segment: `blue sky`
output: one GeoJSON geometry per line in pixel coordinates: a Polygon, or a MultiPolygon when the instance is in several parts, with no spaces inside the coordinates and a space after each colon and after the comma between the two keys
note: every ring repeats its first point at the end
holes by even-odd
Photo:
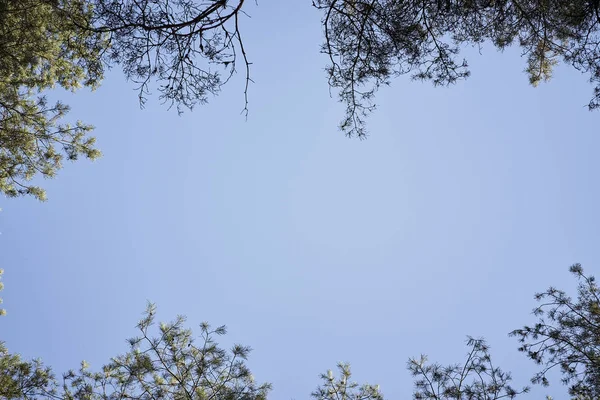
{"type": "MultiPolygon", "coordinates": [[[[94,124],[103,159],[66,166],[55,180],[44,182],[50,199],[46,204],[29,199],[1,200],[0,243],[6,288],[3,295],[8,314],[2,321],[2,338],[13,352],[43,359],[60,371],[77,366],[82,358],[97,367],[124,350],[148,299],[157,303],[163,321],[185,313],[192,327],[205,320],[228,325],[230,332],[222,343],[242,342],[255,348],[249,362],[258,380],[274,383],[273,399],[307,398],[318,383],[318,374],[344,360],[352,363],[356,379],[380,384],[387,398],[410,398],[413,384],[404,366],[408,357],[424,353],[445,364],[462,360],[466,335],[487,337],[499,366],[512,371],[517,384],[526,384],[535,367],[516,351],[517,343],[506,333],[532,320],[533,294],[553,284],[569,290],[575,285],[566,268],[578,261],[592,274],[600,263],[596,249],[600,234],[597,175],[600,170],[598,117],[584,107],[592,93],[585,76],[559,67],[552,83],[530,88],[517,48],[500,54],[486,45],[483,57],[468,49],[473,77],[448,89],[399,78],[377,96],[379,108],[369,121],[369,140],[346,139],[336,128],[344,110],[329,96],[319,46],[321,42],[320,15],[306,2],[264,2],[248,9],[253,18],[243,22],[253,73],[248,121],[238,114],[243,107],[242,76],[208,104],[180,117],[153,101],[141,111],[133,87],[114,69],[98,92],[67,95],[73,117],[94,124]]],[[[535,390],[530,397],[564,393],[558,384],[547,390],[535,390]]]]}

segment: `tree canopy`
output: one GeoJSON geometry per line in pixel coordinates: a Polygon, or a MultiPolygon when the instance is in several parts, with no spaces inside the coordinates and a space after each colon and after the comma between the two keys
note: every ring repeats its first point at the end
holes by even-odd
{"type": "Polygon", "coordinates": [[[79,369],[66,372],[59,381],[52,372],[39,361],[25,362],[17,355],[8,354],[5,347],[0,347],[0,399],[22,399],[49,398],[66,400],[119,399],[185,399],[264,400],[270,388],[269,384],[257,384],[245,362],[251,349],[237,344],[230,350],[223,349],[215,342],[215,338],[226,333],[225,326],[212,328],[206,323],[201,324],[200,339],[197,343],[191,331],[183,326],[185,318],[179,316],[174,322],[158,324],[157,335],[152,335],[149,330],[155,325],[155,306],[149,305],[143,318],[137,325],[139,335],[128,340],[129,352],[113,358],[97,372],[92,372],[88,363],[83,360],[79,369]]]}
{"type": "MultiPolygon", "coordinates": [[[[170,323],[155,324],[156,306],[149,304],[144,316],[137,325],[138,335],[128,340],[129,350],[124,354],[115,357],[94,373],[85,360],[79,369],[68,371],[58,381],[51,369],[38,360],[24,361],[17,355],[9,353],[4,345],[0,345],[0,399],[54,399],[58,400],[129,399],[184,399],[263,400],[268,397],[272,385],[265,383],[257,383],[247,364],[250,347],[235,344],[229,351],[220,347],[215,339],[227,333],[224,326],[213,328],[207,323],[200,324],[200,335],[198,339],[184,326],[185,318],[180,316],[170,323]]],[[[570,269],[579,281],[578,296],[575,301],[560,289],[551,288],[535,296],[542,304],[533,311],[539,319],[534,326],[526,326],[511,333],[521,341],[520,350],[543,369],[532,378],[532,383],[550,384],[546,374],[552,368],[559,367],[573,399],[590,400],[598,398],[600,369],[599,289],[593,277],[585,276],[580,265],[576,264],[570,269]]],[[[529,387],[514,388],[511,384],[512,376],[493,363],[490,348],[483,339],[467,338],[467,356],[462,363],[447,365],[428,363],[426,355],[409,359],[407,367],[414,379],[413,399],[418,400],[490,400],[513,399],[529,391],[529,387]]],[[[384,396],[378,385],[355,383],[349,364],[339,363],[337,376],[332,370],[322,374],[320,383],[311,395],[316,400],[383,400],[384,396]]]]}
{"type": "MultiPolygon", "coordinates": [[[[247,112],[251,65],[240,28],[240,20],[245,17],[248,1],[241,0],[29,0],[0,0],[0,191],[10,196],[30,194],[42,200],[46,196],[41,188],[29,183],[34,176],[53,177],[64,159],[76,159],[79,155],[94,159],[100,155],[90,134],[91,126],[81,122],[65,123],[68,106],[60,102],[50,104],[44,94],[56,86],[71,90],[81,86],[98,87],[106,67],[120,66],[127,78],[135,84],[142,106],[154,87],[162,101],[180,112],[206,102],[239,70],[245,75],[244,95],[247,112]]],[[[414,79],[431,81],[435,85],[449,85],[469,76],[468,62],[459,55],[464,47],[491,43],[500,50],[514,45],[520,47],[527,62],[526,71],[533,86],[550,78],[554,66],[561,61],[588,75],[595,88],[588,108],[593,109],[600,107],[600,15],[598,1],[576,0],[568,2],[549,0],[313,0],[312,6],[322,12],[323,40],[322,51],[330,58],[326,70],[330,87],[337,91],[346,111],[339,128],[349,136],[366,137],[366,117],[375,107],[375,94],[380,85],[389,85],[394,77],[407,74],[414,79]]]]}
{"type": "Polygon", "coordinates": [[[32,195],[41,200],[46,199],[43,189],[29,183],[34,176],[53,177],[60,168],[64,157],[73,160],[83,156],[93,159],[99,156],[99,152],[94,146],[94,138],[87,136],[92,127],[81,122],[69,123],[63,120],[70,107],[60,102],[50,103],[43,93],[58,86],[68,90],[74,90],[81,86],[97,87],[103,75],[101,56],[106,44],[99,34],[79,27],[68,19],[63,18],[56,7],[63,7],[74,19],[83,18],[91,14],[91,4],[81,1],[74,1],[0,0],[0,191],[9,196],[32,195]]]}
{"type": "Polygon", "coordinates": [[[476,339],[469,337],[467,343],[469,350],[464,363],[446,366],[438,364],[427,364],[427,357],[423,356],[409,360],[408,369],[415,378],[415,391],[413,396],[415,400],[431,400],[454,399],[458,400],[477,399],[495,400],[502,399],[513,399],[518,395],[529,391],[528,386],[517,390],[510,385],[512,378],[510,374],[503,371],[493,363],[489,347],[483,339],[476,339]]]}
{"type": "Polygon", "coordinates": [[[547,386],[549,382],[547,374],[552,368],[559,368],[563,377],[563,383],[569,385],[569,392],[575,399],[600,399],[600,290],[593,276],[586,276],[580,264],[575,264],[569,269],[578,281],[578,291],[576,300],[569,296],[565,291],[552,287],[534,296],[541,304],[532,311],[539,319],[534,325],[527,325],[520,329],[514,330],[511,335],[517,337],[521,345],[519,351],[524,352],[530,360],[543,367],[533,378],[532,382],[547,386]]]}
{"type": "Polygon", "coordinates": [[[447,85],[468,77],[470,73],[467,61],[459,55],[464,46],[480,46],[484,43],[492,43],[499,51],[513,45],[518,45],[527,61],[526,71],[532,86],[550,78],[553,66],[562,61],[580,71],[588,74],[595,88],[588,107],[595,110],[600,104],[600,16],[597,1],[577,0],[568,2],[548,0],[433,0],[422,1],[372,0],[315,0],[315,6],[323,11],[324,40],[323,51],[330,59],[328,71],[330,85],[338,89],[341,101],[346,104],[346,116],[341,125],[342,129],[351,135],[364,136],[365,132],[364,117],[374,108],[373,97],[378,87],[390,83],[393,77],[408,74],[415,79],[432,81],[434,85],[447,85]]]}

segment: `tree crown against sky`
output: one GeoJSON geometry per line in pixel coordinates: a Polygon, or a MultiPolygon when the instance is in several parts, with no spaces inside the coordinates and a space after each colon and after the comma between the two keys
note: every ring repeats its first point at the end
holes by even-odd
{"type": "MultiPolygon", "coordinates": [[[[225,326],[213,328],[205,322],[200,325],[200,338],[196,341],[191,330],[184,326],[185,318],[180,316],[170,323],[155,324],[156,306],[149,304],[143,318],[137,325],[138,335],[128,340],[129,350],[124,354],[113,358],[97,372],[93,372],[84,360],[77,371],[71,370],[64,374],[61,381],[57,380],[51,369],[38,360],[27,362],[0,345],[0,399],[52,398],[57,399],[198,399],[265,400],[271,388],[270,384],[257,384],[247,364],[250,347],[235,344],[229,351],[220,347],[215,339],[227,333],[225,326]]],[[[580,265],[576,264],[570,269],[579,281],[577,300],[573,300],[562,291],[552,287],[534,297],[543,303],[533,312],[540,320],[532,327],[526,326],[510,333],[518,338],[522,345],[519,349],[543,369],[532,378],[533,383],[548,386],[547,371],[559,366],[573,399],[594,399],[598,397],[600,362],[600,331],[597,323],[600,316],[599,290],[594,278],[585,275],[580,265]]],[[[414,379],[413,398],[417,400],[489,400],[512,399],[529,392],[529,387],[515,388],[511,385],[512,376],[493,363],[490,348],[483,339],[467,338],[468,353],[464,361],[458,364],[444,365],[437,363],[428,363],[426,355],[409,359],[407,367],[414,379]]],[[[337,375],[331,370],[321,375],[321,383],[311,395],[315,400],[382,400],[384,396],[378,385],[366,384],[361,385],[353,381],[350,366],[339,362],[337,375]]]]}
{"type": "MultiPolygon", "coordinates": [[[[246,113],[252,63],[244,41],[240,21],[247,16],[248,0],[224,1],[175,0],[168,2],[149,0],[54,0],[32,1],[1,0],[0,4],[2,39],[0,43],[0,112],[0,191],[10,196],[31,195],[44,200],[45,191],[29,182],[35,177],[54,177],[64,158],[73,160],[81,156],[93,159],[100,155],[89,135],[92,126],[81,122],[65,123],[68,106],[60,102],[49,104],[43,93],[57,85],[73,91],[79,86],[98,87],[106,67],[120,65],[126,77],[136,85],[140,102],[144,104],[152,89],[156,90],[161,101],[180,111],[205,103],[225,85],[234,73],[240,72],[246,77],[243,92],[246,113]]],[[[416,79],[432,81],[434,85],[449,85],[469,76],[468,62],[460,56],[460,49],[489,42],[501,50],[513,45],[519,46],[527,60],[526,71],[533,86],[550,78],[553,66],[561,61],[589,75],[595,87],[589,108],[598,108],[600,67],[598,28],[600,21],[597,2],[577,1],[567,3],[558,1],[434,0],[423,2],[387,0],[316,0],[312,5],[321,12],[324,38],[322,50],[329,58],[327,73],[329,83],[346,107],[346,113],[339,127],[350,136],[366,137],[366,116],[375,108],[374,96],[379,86],[390,84],[394,77],[407,74],[416,79]]]]}
{"type": "Polygon", "coordinates": [[[535,295],[536,300],[541,304],[532,311],[538,318],[537,323],[512,331],[511,335],[517,337],[521,345],[518,349],[543,368],[532,378],[532,382],[547,386],[549,382],[547,375],[550,370],[558,367],[563,377],[562,382],[569,386],[569,392],[574,398],[595,399],[600,396],[600,290],[594,277],[585,275],[582,266],[576,263],[569,269],[578,281],[577,297],[574,299],[562,290],[552,287],[535,295]]]}
{"type": "Polygon", "coordinates": [[[80,1],[23,1],[1,0],[0,5],[0,191],[9,196],[31,195],[41,200],[45,199],[44,189],[29,182],[36,176],[53,177],[61,167],[64,158],[74,160],[81,156],[93,159],[101,155],[94,145],[95,139],[87,135],[93,127],[79,121],[72,123],[65,122],[64,118],[69,110],[69,106],[61,102],[50,103],[45,95],[48,90],[58,87],[73,91],[82,86],[93,88],[98,86],[103,76],[103,67],[101,55],[107,45],[100,34],[81,28],[74,21],[91,16],[91,4],[80,1]],[[63,18],[57,6],[69,13],[71,19],[63,18]]]}

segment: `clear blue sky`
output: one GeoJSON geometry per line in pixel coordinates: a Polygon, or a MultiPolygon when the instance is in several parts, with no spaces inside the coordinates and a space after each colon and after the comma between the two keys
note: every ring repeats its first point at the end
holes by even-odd
{"type": "MultiPolygon", "coordinates": [[[[567,266],[580,261],[589,273],[597,272],[600,210],[598,113],[589,113],[584,106],[593,92],[583,75],[559,67],[552,82],[534,89],[529,86],[517,48],[500,55],[486,45],[483,57],[469,50],[473,76],[447,90],[401,78],[377,95],[379,108],[369,121],[370,139],[363,141],[346,139],[336,128],[343,108],[328,96],[321,45],[320,15],[307,2],[264,2],[247,10],[253,17],[244,22],[248,51],[254,65],[248,122],[239,113],[243,106],[242,79],[237,79],[209,104],[179,117],[153,101],[141,111],[132,84],[124,82],[118,70],[112,71],[99,91],[68,96],[73,116],[93,124],[104,156],[99,162],[68,164],[55,180],[44,182],[50,196],[47,204],[28,199],[2,200],[0,248],[6,288],[2,295],[9,314],[2,320],[2,337],[12,351],[41,358],[61,372],[87,359],[95,368],[126,349],[125,339],[131,336],[148,299],[157,303],[163,321],[185,313],[192,327],[205,320],[230,327],[224,343],[241,342],[255,348],[249,362],[258,380],[274,383],[273,399],[307,398],[318,383],[318,374],[344,360],[352,363],[356,379],[380,384],[387,398],[410,398],[413,383],[404,365],[408,357],[426,353],[434,360],[450,364],[462,360],[466,335],[487,337],[498,365],[513,372],[516,384],[526,384],[534,368],[516,349],[517,344],[506,332],[532,321],[533,293],[552,285],[574,288],[567,266]]],[[[536,390],[530,398],[563,393],[558,384],[547,390],[536,390]]]]}

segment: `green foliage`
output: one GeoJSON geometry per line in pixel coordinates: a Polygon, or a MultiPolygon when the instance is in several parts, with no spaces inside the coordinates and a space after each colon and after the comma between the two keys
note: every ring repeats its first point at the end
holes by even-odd
{"type": "Polygon", "coordinates": [[[268,384],[257,385],[246,363],[250,348],[236,344],[230,351],[219,347],[213,338],[226,334],[226,328],[222,326],[213,329],[206,322],[201,325],[200,341],[197,345],[191,331],[183,326],[185,319],[179,316],[174,322],[158,324],[158,336],[151,336],[149,332],[154,325],[155,306],[150,303],[143,319],[138,324],[139,336],[129,339],[130,351],[114,358],[97,372],[92,371],[84,360],[79,369],[68,371],[59,385],[50,371],[38,361],[22,362],[18,356],[10,355],[4,347],[0,347],[0,399],[52,398],[66,400],[137,399],[141,400],[158,399],[180,400],[184,399],[205,400],[211,399],[228,400],[265,400],[270,388],[268,384]]]}
{"type": "Polygon", "coordinates": [[[376,91],[382,85],[388,85],[394,77],[407,74],[418,80],[429,80],[435,85],[450,85],[470,75],[467,61],[460,56],[460,51],[467,46],[481,47],[482,43],[491,43],[499,50],[518,44],[527,63],[526,71],[532,86],[550,78],[553,66],[561,60],[579,71],[589,74],[591,82],[596,85],[593,97],[589,104],[590,109],[600,107],[600,47],[599,2],[583,0],[566,1],[552,0],[487,1],[475,0],[429,0],[425,1],[369,0],[316,0],[312,3],[323,12],[323,21],[325,40],[321,50],[329,57],[328,74],[330,86],[339,90],[340,99],[346,106],[346,115],[340,126],[348,135],[366,136],[365,118],[375,107],[373,100],[376,91]]]}
{"type": "MultiPolygon", "coordinates": [[[[93,159],[100,155],[91,136],[92,127],[82,122],[64,122],[69,107],[62,102],[49,103],[45,95],[56,86],[72,91],[82,86],[94,88],[101,82],[104,66],[121,66],[126,77],[137,85],[141,105],[154,87],[160,99],[180,112],[208,101],[209,96],[217,94],[236,71],[245,73],[244,99],[247,112],[250,65],[240,30],[240,18],[246,14],[247,0],[215,1],[178,0],[163,1],[133,0],[0,0],[0,192],[10,196],[31,195],[41,200],[46,196],[43,189],[30,182],[36,177],[52,178],[61,167],[64,159],[74,160],[81,156],[93,159]]],[[[532,86],[551,78],[553,67],[561,61],[588,75],[595,86],[589,109],[600,108],[600,10],[598,1],[521,0],[517,1],[447,0],[408,1],[386,0],[314,0],[312,5],[323,12],[324,43],[321,50],[330,58],[327,70],[330,87],[337,90],[347,110],[339,127],[349,136],[366,137],[366,118],[375,108],[374,98],[379,86],[390,84],[394,77],[407,74],[415,79],[431,81],[435,85],[448,85],[470,76],[467,61],[459,56],[464,47],[491,43],[499,50],[518,44],[527,60],[526,71],[532,86]]]]}
{"type": "Polygon", "coordinates": [[[154,324],[155,306],[150,304],[144,317],[138,324],[140,336],[129,339],[130,349],[126,354],[116,357],[98,373],[89,372],[84,363],[78,373],[71,371],[65,376],[67,397],[82,398],[89,395],[93,398],[103,398],[125,392],[129,398],[210,399],[210,398],[260,400],[265,399],[270,388],[268,384],[257,385],[245,362],[250,351],[248,347],[236,345],[229,351],[219,348],[213,337],[223,335],[227,332],[224,326],[213,329],[206,323],[201,324],[200,344],[196,345],[191,330],[183,328],[184,318],[179,316],[173,323],[159,324],[159,335],[154,337],[149,335],[149,330],[154,324]]]}
{"type": "Polygon", "coordinates": [[[510,386],[511,376],[492,364],[489,348],[484,340],[469,338],[466,345],[470,348],[465,362],[461,365],[455,365],[443,366],[439,364],[427,364],[427,359],[424,355],[417,359],[409,359],[408,368],[415,379],[415,391],[413,395],[415,400],[486,400],[513,399],[518,395],[529,391],[528,387],[517,390],[510,386]]]}
{"type": "Polygon", "coordinates": [[[13,355],[9,354],[4,344],[0,342],[0,399],[6,400],[32,398],[39,396],[51,395],[54,391],[53,386],[54,377],[49,368],[43,366],[40,360],[36,360],[29,362],[22,361],[19,355],[13,355]]]}
{"type": "Polygon", "coordinates": [[[137,85],[140,101],[143,105],[150,92],[150,86],[155,83],[160,100],[176,108],[179,112],[207,102],[208,96],[217,94],[236,69],[238,58],[243,59],[246,76],[246,90],[249,82],[249,65],[245,52],[238,21],[244,0],[216,1],[177,0],[163,1],[131,0],[115,1],[91,0],[94,5],[92,24],[97,32],[104,32],[109,38],[111,46],[105,58],[108,63],[121,66],[126,77],[137,85]]]}
{"type": "Polygon", "coordinates": [[[107,44],[101,34],[93,32],[80,24],[88,18],[92,10],[90,3],[78,0],[0,0],[0,191],[8,196],[31,195],[41,200],[46,198],[44,190],[29,183],[36,176],[52,178],[61,167],[63,159],[76,160],[80,155],[95,160],[101,153],[94,147],[95,139],[87,135],[93,127],[78,121],[72,124],[63,121],[70,107],[60,102],[49,104],[44,92],[57,87],[73,91],[82,86],[96,88],[103,76],[103,68],[100,57],[107,44]],[[64,12],[68,12],[71,18],[64,18],[64,12]]]}
{"type": "Polygon", "coordinates": [[[46,200],[45,190],[30,183],[35,177],[52,178],[62,166],[63,159],[75,160],[82,156],[93,160],[101,155],[95,147],[95,138],[88,136],[93,127],[80,121],[72,123],[64,122],[70,107],[60,101],[52,104],[47,99],[46,92],[57,87],[73,91],[82,86],[95,89],[102,79],[104,66],[121,65],[127,78],[138,84],[140,103],[144,103],[151,81],[157,82],[161,100],[180,109],[206,102],[208,95],[217,93],[235,71],[238,56],[244,60],[246,75],[246,94],[250,80],[249,65],[239,29],[238,20],[244,0],[233,5],[226,1],[200,2],[187,0],[159,1],[134,0],[118,1],[94,0],[0,0],[0,192],[8,196],[32,195],[40,200],[46,200]]]}
{"type": "Polygon", "coordinates": [[[367,384],[361,385],[355,382],[351,381],[351,375],[350,365],[343,363],[339,363],[338,366],[339,377],[336,378],[332,370],[328,370],[326,374],[321,374],[322,384],[312,393],[312,397],[318,400],[383,400],[383,396],[381,393],[378,385],[371,385],[367,384]]]}
{"type": "Polygon", "coordinates": [[[522,346],[518,349],[543,368],[532,379],[533,383],[548,385],[547,372],[555,367],[559,367],[563,376],[563,383],[569,385],[569,392],[575,399],[600,399],[600,290],[593,276],[586,276],[580,264],[575,264],[569,269],[578,281],[578,297],[572,300],[564,291],[551,287],[546,291],[535,295],[536,300],[541,303],[533,312],[539,319],[533,326],[525,326],[512,332],[511,335],[517,337],[522,346]]]}
{"type": "MultiPolygon", "coordinates": [[[[106,400],[110,399],[227,400],[266,400],[271,388],[270,384],[257,384],[246,363],[251,348],[235,344],[229,351],[219,347],[215,339],[227,333],[224,326],[212,328],[206,323],[201,324],[199,340],[194,338],[191,331],[184,327],[185,318],[180,316],[170,323],[155,324],[156,306],[149,304],[144,316],[137,326],[139,335],[128,340],[129,348],[126,353],[113,358],[99,370],[92,371],[86,361],[82,362],[79,369],[68,371],[60,383],[48,368],[38,360],[25,362],[17,355],[10,354],[0,342],[0,399],[106,400]]],[[[573,300],[563,291],[552,288],[535,296],[542,304],[533,311],[540,318],[537,323],[512,332],[522,343],[520,350],[543,368],[532,378],[533,383],[549,384],[546,373],[557,365],[563,373],[563,383],[568,385],[574,400],[594,400],[600,398],[600,290],[594,278],[585,275],[580,265],[576,264],[570,269],[579,281],[577,299],[573,300]]],[[[425,356],[409,359],[407,367],[414,378],[415,388],[413,394],[414,400],[489,400],[512,399],[530,390],[527,386],[517,390],[511,386],[511,376],[493,363],[489,347],[484,340],[469,338],[467,344],[469,350],[463,363],[445,366],[437,363],[428,363],[425,356]]],[[[337,376],[331,371],[321,375],[321,383],[311,395],[316,400],[384,400],[378,385],[360,385],[353,381],[349,364],[339,363],[337,376]]]]}

